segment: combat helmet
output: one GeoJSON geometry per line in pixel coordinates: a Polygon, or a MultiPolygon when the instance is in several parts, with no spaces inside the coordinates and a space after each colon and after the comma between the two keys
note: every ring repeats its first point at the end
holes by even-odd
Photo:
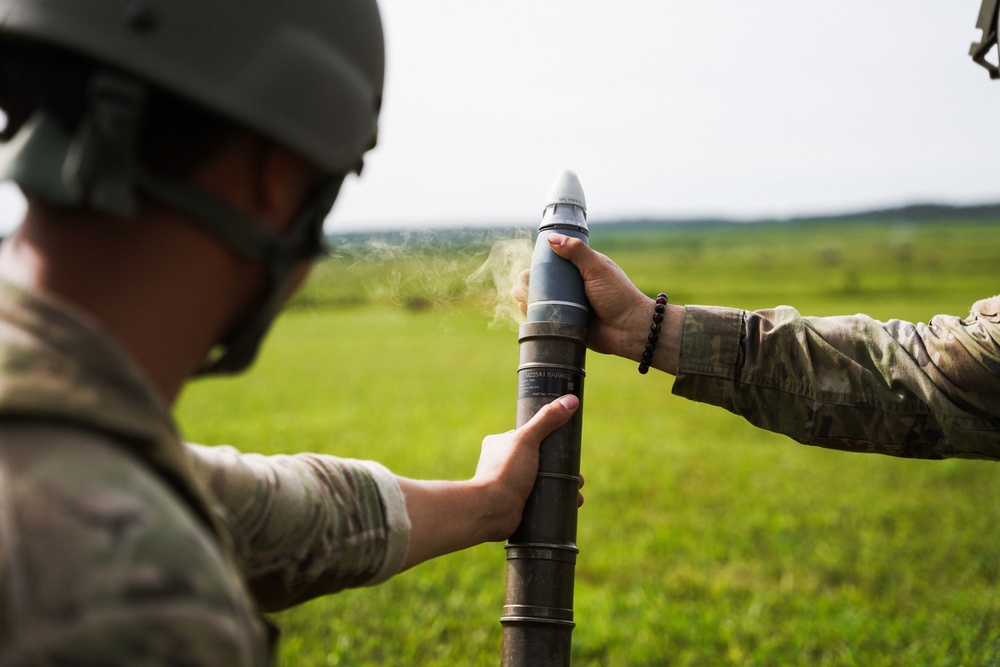
{"type": "Polygon", "coordinates": [[[322,224],[347,173],[361,171],[363,155],[375,145],[384,74],[384,41],[376,0],[43,0],[0,0],[0,42],[17,41],[54,47],[107,66],[111,72],[95,74],[88,87],[88,108],[73,135],[40,113],[28,120],[0,150],[0,178],[16,181],[24,192],[54,204],[87,206],[125,217],[136,216],[139,193],[181,210],[241,256],[266,263],[270,276],[268,289],[252,316],[238,325],[207,362],[203,372],[234,372],[249,364],[283,300],[296,262],[324,250],[322,224]],[[281,235],[208,194],[150,172],[134,158],[136,138],[148,86],[154,86],[271,139],[298,154],[324,175],[323,181],[287,232],[281,235]]]}

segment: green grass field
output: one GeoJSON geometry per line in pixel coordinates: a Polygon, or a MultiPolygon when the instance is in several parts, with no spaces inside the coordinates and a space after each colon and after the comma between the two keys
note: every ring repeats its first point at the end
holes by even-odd
{"type": "MultiPolygon", "coordinates": [[[[670,376],[639,376],[631,362],[589,355],[582,454],[587,499],[580,516],[573,652],[575,665],[965,665],[1000,665],[1000,501],[995,463],[978,461],[923,462],[815,449],[755,429],[731,414],[671,396],[670,376]]],[[[466,279],[485,261],[494,240],[487,235],[471,241],[413,239],[404,247],[345,246],[317,269],[310,284],[279,320],[254,370],[241,378],[202,381],[188,388],[177,409],[185,437],[208,444],[230,443],[248,451],[277,452],[308,450],[377,460],[407,476],[459,479],[472,475],[483,436],[513,427],[518,347],[514,325],[493,322],[497,291],[487,282],[466,279]]],[[[866,313],[876,317],[925,321],[939,312],[964,316],[974,301],[1000,292],[1000,268],[990,241],[1000,222],[943,221],[931,223],[860,223],[764,224],[627,230],[612,226],[592,229],[592,245],[615,258],[647,294],[665,290],[676,303],[707,303],[755,309],[786,303],[814,315],[866,313]]],[[[279,665],[497,665],[499,661],[505,566],[503,545],[497,542],[427,563],[376,588],[347,591],[274,616],[283,630],[279,665]]]]}

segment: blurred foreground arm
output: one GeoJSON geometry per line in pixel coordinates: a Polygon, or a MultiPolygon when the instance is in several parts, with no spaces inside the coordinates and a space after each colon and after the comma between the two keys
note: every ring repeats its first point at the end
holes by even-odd
{"type": "MultiPolygon", "coordinates": [[[[729,308],[669,306],[651,366],[677,376],[672,393],[726,408],[762,428],[782,433],[804,443],[839,449],[921,458],[959,457],[1000,459],[1000,296],[978,302],[967,319],[939,315],[926,325],[893,320],[883,323],[866,316],[809,318],[788,307],[752,312],[729,308]]],[[[613,261],[573,239],[563,237],[552,249],[579,267],[593,311],[591,349],[637,360],[643,349],[654,302],[640,293],[613,261]]]]}
{"type": "Polygon", "coordinates": [[[232,533],[245,577],[260,607],[267,611],[279,610],[317,596],[348,588],[380,583],[400,570],[406,550],[410,526],[403,497],[393,475],[378,463],[307,453],[268,456],[241,453],[233,447],[189,445],[196,471],[220,503],[223,516],[232,533]]]}
{"type": "Polygon", "coordinates": [[[252,592],[263,610],[274,611],[345,588],[374,585],[422,561],[486,541],[505,539],[515,529],[537,473],[539,442],[553,430],[566,422],[575,411],[579,400],[571,396],[554,401],[521,429],[485,438],[477,471],[471,480],[460,482],[410,480],[396,476],[377,463],[309,453],[270,456],[243,454],[231,447],[189,446],[197,473],[220,502],[252,592]]]}

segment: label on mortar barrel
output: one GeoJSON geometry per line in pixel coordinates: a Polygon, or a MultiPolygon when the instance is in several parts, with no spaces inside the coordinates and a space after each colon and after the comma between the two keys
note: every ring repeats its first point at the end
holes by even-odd
{"type": "Polygon", "coordinates": [[[520,371],[518,379],[518,398],[543,397],[557,397],[569,394],[573,394],[582,397],[582,375],[561,369],[532,368],[520,371]]]}

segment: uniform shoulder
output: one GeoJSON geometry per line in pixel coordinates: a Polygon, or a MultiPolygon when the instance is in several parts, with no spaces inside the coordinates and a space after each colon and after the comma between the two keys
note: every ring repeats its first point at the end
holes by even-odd
{"type": "Polygon", "coordinates": [[[154,471],[105,435],[55,424],[0,424],[0,664],[75,664],[73,657],[85,655],[96,664],[119,665],[140,663],[139,656],[164,656],[164,664],[255,664],[256,656],[266,654],[263,629],[242,582],[209,531],[184,502],[154,471]]]}

